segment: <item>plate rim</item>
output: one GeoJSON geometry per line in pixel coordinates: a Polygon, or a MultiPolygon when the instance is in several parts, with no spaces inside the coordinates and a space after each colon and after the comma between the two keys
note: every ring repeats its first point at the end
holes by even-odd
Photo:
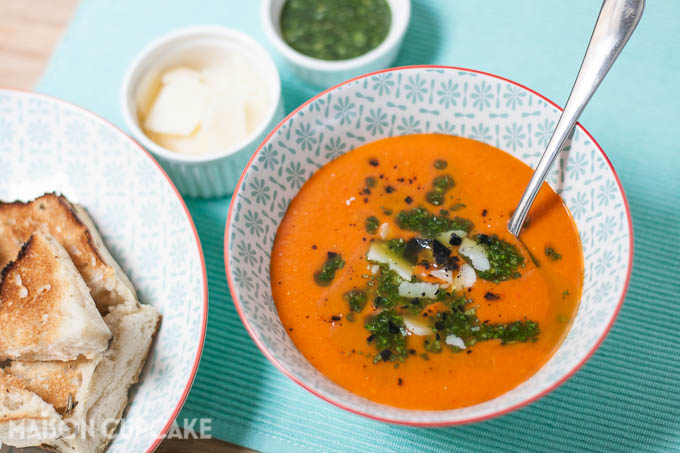
{"type": "Polygon", "coordinates": [[[192,216],[182,196],[169,176],[151,154],[117,125],[97,114],[72,102],[50,95],[26,89],[0,87],[0,92],[17,93],[22,96],[36,96],[58,104],[62,104],[79,112],[92,117],[114,130],[134,147],[139,149],[154,164],[170,186],[177,197],[183,209],[191,227],[198,248],[201,265],[203,296],[203,310],[199,342],[189,378],[176,407],[151,445],[147,448],[146,453],[153,453],[164,439],[185,403],[194,382],[203,353],[207,329],[207,322],[209,306],[207,272],[204,254],[199,235],[192,216]]]}
{"type": "Polygon", "coordinates": [[[634,232],[630,206],[624,189],[620,179],[608,156],[599,144],[579,121],[575,125],[590,139],[604,159],[614,177],[622,197],[629,231],[629,252],[626,275],[619,298],[612,317],[602,334],[581,361],[574,366],[570,371],[548,388],[528,399],[501,410],[484,415],[455,421],[425,422],[397,420],[382,416],[378,416],[346,406],[319,393],[291,374],[268,350],[258,338],[243,311],[241,303],[235,295],[235,284],[232,278],[229,262],[229,255],[232,217],[234,213],[236,199],[248,171],[264,146],[281,127],[301,110],[319,98],[336,89],[352,82],[384,73],[412,69],[439,69],[469,72],[494,78],[521,88],[535,95],[562,113],[564,109],[547,97],[532,89],[511,79],[488,72],[462,67],[443,65],[411,65],[394,67],[368,73],[355,77],[324,90],[301,104],[283,119],[265,138],[258,147],[246,165],[237,183],[230,202],[225,226],[224,247],[225,272],[233,303],[248,334],[266,358],[280,371],[294,382],[320,399],[349,412],[374,420],[399,425],[417,427],[439,427],[463,425],[492,419],[509,413],[531,404],[537,401],[559,387],[583,367],[594,354],[608,335],[620,312],[628,291],[633,267],[634,247],[634,232]]]}

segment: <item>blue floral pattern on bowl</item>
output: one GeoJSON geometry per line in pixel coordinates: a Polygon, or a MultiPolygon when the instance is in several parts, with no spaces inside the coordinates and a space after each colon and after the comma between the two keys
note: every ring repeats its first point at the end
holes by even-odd
{"type": "Polygon", "coordinates": [[[110,124],[90,113],[70,104],[37,94],[0,90],[0,200],[28,200],[47,192],[59,192],[88,210],[112,253],[132,280],[142,303],[154,305],[163,315],[161,326],[137,386],[132,389],[130,401],[118,435],[107,451],[113,453],[149,451],[179,410],[194,376],[194,366],[200,357],[205,329],[207,290],[200,247],[192,222],[178,194],[154,161],[133,141],[110,124]]]}
{"type": "Polygon", "coordinates": [[[498,147],[531,166],[536,165],[560,115],[560,110],[544,98],[522,86],[492,75],[457,68],[415,67],[390,70],[365,76],[335,87],[303,105],[285,120],[265,141],[245,171],[232,201],[226,237],[227,274],[235,303],[249,332],[263,352],[287,375],[317,395],[343,408],[381,420],[418,425],[441,425],[469,422],[499,415],[536,399],[559,385],[586,361],[604,337],[620,308],[631,270],[632,232],[626,201],[616,176],[604,153],[580,125],[562,151],[549,177],[549,182],[570,209],[579,229],[585,260],[584,288],[577,315],[567,337],[555,355],[529,380],[495,399],[469,407],[444,411],[420,411],[399,409],[375,403],[346,391],[322,375],[299,353],[281,325],[271,294],[269,275],[270,254],[277,228],[288,204],[304,182],[319,168],[339,155],[371,141],[392,136],[419,133],[442,133],[472,138],[498,147]]]}

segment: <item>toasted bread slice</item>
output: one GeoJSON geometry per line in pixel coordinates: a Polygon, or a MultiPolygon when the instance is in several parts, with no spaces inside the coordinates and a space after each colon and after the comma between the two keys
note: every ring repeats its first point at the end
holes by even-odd
{"type": "Polygon", "coordinates": [[[112,312],[104,318],[113,334],[111,346],[99,359],[91,360],[80,359],[72,362],[12,362],[7,371],[20,379],[26,387],[54,406],[63,419],[73,430],[73,434],[54,439],[45,444],[58,452],[80,453],[103,452],[108,445],[118,425],[128,401],[128,393],[131,386],[137,382],[160,322],[160,315],[154,307],[142,305],[138,311],[133,313],[112,312]]]}
{"type": "Polygon", "coordinates": [[[49,232],[66,249],[88,286],[100,312],[105,315],[114,308],[123,311],[134,311],[138,309],[137,297],[132,284],[106,248],[94,224],[84,208],[70,203],[65,197],[54,194],[46,194],[29,202],[0,203],[0,268],[16,256],[22,246],[35,231],[49,232]]]}
{"type": "Polygon", "coordinates": [[[33,392],[54,408],[59,415],[69,417],[83,411],[87,404],[88,393],[92,383],[92,379],[97,366],[103,357],[100,355],[91,360],[82,357],[68,362],[51,361],[37,362],[14,361],[4,370],[21,381],[25,388],[33,392]]]}
{"type": "Polygon", "coordinates": [[[5,444],[16,447],[23,447],[36,446],[53,442],[70,432],[69,428],[52,406],[43,400],[37,395],[27,389],[19,379],[0,369],[0,444],[5,444]]]}
{"type": "Polygon", "coordinates": [[[11,359],[34,360],[75,360],[80,354],[92,358],[108,348],[111,333],[98,311],[86,285],[64,248],[48,234],[35,232],[22,247],[15,261],[9,263],[0,274],[0,360],[11,359]]]}

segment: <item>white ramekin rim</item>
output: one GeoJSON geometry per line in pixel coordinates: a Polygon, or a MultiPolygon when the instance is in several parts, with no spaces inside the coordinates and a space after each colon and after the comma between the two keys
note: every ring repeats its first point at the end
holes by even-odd
{"type": "Polygon", "coordinates": [[[344,60],[322,60],[305,55],[290,47],[282,38],[278,32],[271,13],[271,7],[273,0],[263,0],[261,8],[261,20],[265,33],[276,49],[287,59],[299,66],[320,72],[331,73],[358,69],[383,57],[396,46],[400,44],[407,30],[411,13],[411,0],[387,0],[392,14],[392,18],[387,37],[374,49],[360,56],[344,60]]]}
{"type": "Polygon", "coordinates": [[[209,164],[215,161],[232,156],[255,142],[265,131],[276,115],[278,105],[281,101],[281,81],[278,69],[270,55],[264,47],[251,37],[240,31],[217,25],[200,25],[181,28],[167,33],[155,39],[145,46],[135,57],[129,66],[124,76],[120,92],[120,106],[124,122],[135,139],[156,156],[168,161],[201,164],[209,164]],[[266,76],[267,85],[273,87],[271,104],[266,116],[261,122],[259,126],[240,142],[222,151],[196,155],[181,154],[161,146],[150,139],[141,129],[132,112],[135,106],[130,104],[134,97],[132,92],[136,87],[132,83],[140,67],[146,63],[150,55],[157,49],[173,41],[178,41],[191,38],[200,35],[212,35],[216,37],[234,41],[241,41],[257,51],[264,60],[262,64],[267,67],[266,76]]]}

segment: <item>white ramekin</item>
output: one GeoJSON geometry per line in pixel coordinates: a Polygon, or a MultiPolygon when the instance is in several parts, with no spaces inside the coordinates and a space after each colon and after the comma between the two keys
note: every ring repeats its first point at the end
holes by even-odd
{"type": "Polygon", "coordinates": [[[378,47],[361,56],[345,60],[330,61],[309,57],[297,51],[291,47],[283,40],[280,29],[280,12],[286,0],[266,0],[262,1],[261,18],[263,29],[274,46],[299,77],[321,88],[326,88],[363,74],[390,67],[399,52],[411,15],[411,0],[387,0],[391,10],[391,24],[387,37],[378,47]]]}
{"type": "Polygon", "coordinates": [[[279,73],[271,57],[260,44],[245,34],[234,30],[218,26],[197,26],[177,30],[164,35],[147,45],[135,58],[125,75],[121,90],[121,109],[126,126],[136,140],[151,152],[172,179],[181,193],[186,196],[206,198],[224,196],[232,192],[248,160],[269,132],[284,116],[279,73]],[[150,71],[161,71],[170,66],[181,63],[177,56],[193,49],[200,49],[206,47],[222,47],[243,52],[256,66],[258,71],[266,82],[272,102],[265,119],[260,126],[239,144],[216,153],[197,155],[187,155],[171,151],[155,143],[142,132],[137,119],[136,92],[139,86],[150,71]]]}

